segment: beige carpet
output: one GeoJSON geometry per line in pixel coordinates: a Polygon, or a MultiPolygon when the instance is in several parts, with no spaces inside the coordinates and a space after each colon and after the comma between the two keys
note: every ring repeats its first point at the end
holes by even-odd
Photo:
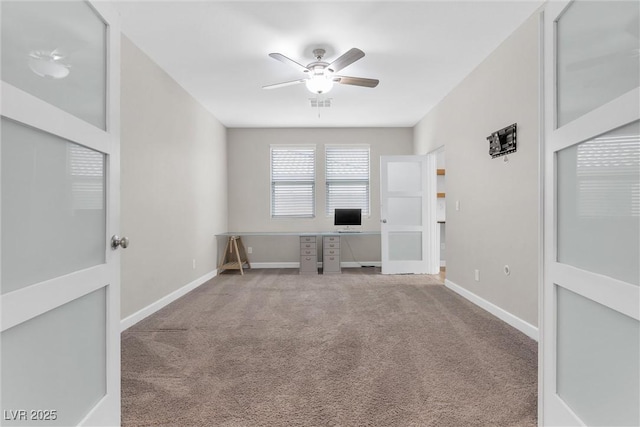
{"type": "Polygon", "coordinates": [[[251,270],[244,276],[234,273],[220,275],[122,334],[122,422],[124,426],[536,426],[537,343],[445,288],[430,276],[384,276],[369,268],[347,270],[340,276],[299,276],[296,270],[251,270]]]}

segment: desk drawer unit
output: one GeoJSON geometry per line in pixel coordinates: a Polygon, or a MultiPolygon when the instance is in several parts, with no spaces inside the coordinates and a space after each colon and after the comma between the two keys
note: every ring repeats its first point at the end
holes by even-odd
{"type": "Polygon", "coordinates": [[[326,248],[339,249],[340,245],[340,237],[338,236],[324,236],[323,241],[323,247],[326,248]]]}
{"type": "Polygon", "coordinates": [[[317,255],[317,249],[315,248],[308,249],[308,248],[301,247],[300,254],[302,256],[308,256],[312,255],[315,256],[317,255]]]}
{"type": "Polygon", "coordinates": [[[299,274],[318,274],[317,261],[317,245],[315,236],[300,236],[300,267],[299,274]]]}
{"type": "Polygon", "coordinates": [[[340,259],[340,236],[324,236],[323,241],[323,274],[341,274],[340,259]]]}

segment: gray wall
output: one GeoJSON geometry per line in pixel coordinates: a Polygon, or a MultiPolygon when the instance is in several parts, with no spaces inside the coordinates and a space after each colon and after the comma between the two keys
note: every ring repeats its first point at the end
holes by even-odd
{"type": "Polygon", "coordinates": [[[533,325],[537,325],[538,273],[539,181],[539,138],[538,93],[539,86],[538,15],[534,15],[467,77],[414,128],[414,153],[420,154],[428,153],[444,145],[446,158],[446,253],[447,279],[533,325]],[[518,126],[518,152],[508,156],[510,162],[504,163],[503,158],[491,159],[488,153],[489,145],[486,137],[492,132],[517,122],[518,126]],[[505,264],[511,267],[511,276],[506,276],[502,271],[505,264]],[[480,271],[480,282],[474,280],[474,269],[480,271]],[[461,211],[455,211],[455,201],[460,201],[461,211]]]}
{"type": "MultiPolygon", "coordinates": [[[[363,219],[363,230],[380,230],[379,193],[379,168],[381,155],[413,154],[413,132],[411,128],[300,128],[277,129],[236,128],[228,130],[228,157],[229,231],[329,231],[334,229],[333,218],[325,215],[326,200],[325,195],[324,144],[370,144],[370,190],[371,216],[363,219]],[[272,219],[270,215],[270,144],[316,144],[316,217],[308,219],[272,219]]],[[[251,263],[272,262],[299,262],[299,243],[295,237],[243,237],[244,245],[252,247],[253,253],[249,256],[251,263]]],[[[380,236],[348,236],[348,246],[341,256],[343,262],[355,261],[359,262],[380,261],[380,236]]]]}
{"type": "Polygon", "coordinates": [[[122,72],[121,195],[122,233],[131,239],[130,247],[122,252],[122,264],[121,317],[126,317],[202,276],[215,270],[217,255],[215,234],[227,230],[227,171],[226,130],[221,124],[127,38],[122,37],[122,72]]]}

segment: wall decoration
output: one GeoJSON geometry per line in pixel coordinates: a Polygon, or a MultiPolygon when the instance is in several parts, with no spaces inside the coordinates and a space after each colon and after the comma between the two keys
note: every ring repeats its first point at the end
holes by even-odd
{"type": "Polygon", "coordinates": [[[493,133],[486,138],[490,143],[489,152],[492,158],[503,156],[507,154],[515,152],[517,148],[516,143],[516,131],[517,123],[508,126],[493,133]]]}

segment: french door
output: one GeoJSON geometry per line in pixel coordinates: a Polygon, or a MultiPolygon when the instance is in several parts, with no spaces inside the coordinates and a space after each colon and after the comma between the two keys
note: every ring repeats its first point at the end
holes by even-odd
{"type": "Polygon", "coordinates": [[[548,2],[544,12],[544,135],[545,153],[544,282],[542,292],[541,347],[541,425],[605,425],[609,426],[640,425],[640,154],[639,25],[640,9],[639,2],[575,0],[548,2]]]}
{"type": "Polygon", "coordinates": [[[1,319],[0,352],[2,425],[118,425],[120,421],[120,330],[119,251],[112,249],[111,236],[119,231],[119,58],[120,34],[115,14],[107,3],[91,3],[77,0],[44,2],[1,1],[2,52],[0,176],[1,186],[1,264],[0,289],[1,319]]]}
{"type": "Polygon", "coordinates": [[[436,156],[405,155],[403,156],[381,156],[380,178],[381,194],[381,254],[383,274],[401,274],[405,273],[424,274],[437,274],[439,270],[438,252],[436,237],[435,199],[436,195],[436,156]]]}

